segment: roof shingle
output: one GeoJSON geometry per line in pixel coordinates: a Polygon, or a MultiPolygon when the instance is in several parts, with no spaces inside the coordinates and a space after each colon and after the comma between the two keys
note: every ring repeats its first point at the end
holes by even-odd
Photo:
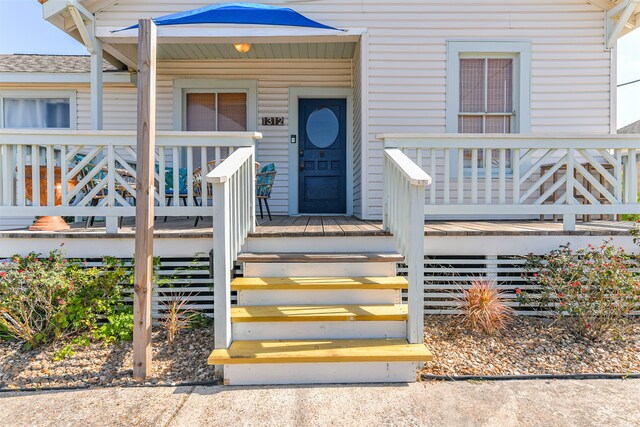
{"type": "MultiPolygon", "coordinates": [[[[2,54],[0,57],[0,72],[22,72],[45,73],[90,73],[90,57],[81,55],[50,55],[28,54],[2,54]]],[[[117,68],[103,60],[103,71],[108,72],[119,71],[117,68]]]]}
{"type": "Polygon", "coordinates": [[[637,121],[632,123],[619,129],[618,129],[617,133],[620,134],[640,134],[640,120],[637,121]]]}

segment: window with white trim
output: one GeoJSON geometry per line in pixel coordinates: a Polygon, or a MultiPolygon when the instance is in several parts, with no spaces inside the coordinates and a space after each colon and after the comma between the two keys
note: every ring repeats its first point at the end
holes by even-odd
{"type": "Polygon", "coordinates": [[[185,96],[185,130],[190,131],[247,131],[247,93],[243,92],[218,92],[203,90],[187,90],[185,96]]]}
{"type": "MultiPolygon", "coordinates": [[[[446,128],[448,133],[525,133],[530,131],[530,102],[531,48],[529,41],[447,41],[447,59],[446,128]]],[[[471,152],[465,149],[463,162],[465,170],[471,168],[471,152]]],[[[478,155],[478,165],[479,173],[484,173],[484,150],[479,150],[478,155]]],[[[500,155],[498,150],[492,150],[492,164],[496,164],[500,155]]],[[[511,153],[507,151],[508,170],[511,163],[511,153]]],[[[452,158],[453,164],[452,171],[455,175],[456,161],[452,158]]]]}
{"type": "Polygon", "coordinates": [[[173,128],[177,131],[257,131],[257,80],[183,79],[175,79],[174,83],[173,96],[173,128]]]}
{"type": "Polygon", "coordinates": [[[70,129],[75,128],[75,121],[71,113],[75,111],[75,96],[64,92],[59,93],[47,92],[40,93],[34,92],[23,93],[19,92],[14,93],[8,92],[0,95],[0,108],[1,114],[0,127],[16,129],[36,129],[41,128],[70,129]]]}

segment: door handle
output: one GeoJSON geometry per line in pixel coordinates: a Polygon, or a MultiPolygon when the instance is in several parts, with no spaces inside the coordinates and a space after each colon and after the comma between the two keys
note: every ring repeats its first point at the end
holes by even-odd
{"type": "Polygon", "coordinates": [[[299,157],[303,157],[304,155],[304,151],[305,150],[301,149],[299,151],[299,157]]]}
{"type": "Polygon", "coordinates": [[[304,162],[302,161],[300,161],[299,165],[299,169],[300,171],[304,171],[304,162]]]}

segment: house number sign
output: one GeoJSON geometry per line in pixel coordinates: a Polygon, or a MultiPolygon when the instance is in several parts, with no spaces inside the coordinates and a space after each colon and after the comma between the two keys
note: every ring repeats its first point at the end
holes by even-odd
{"type": "Polygon", "coordinates": [[[263,117],[262,116],[261,121],[262,126],[283,126],[284,124],[284,117],[263,117]]]}

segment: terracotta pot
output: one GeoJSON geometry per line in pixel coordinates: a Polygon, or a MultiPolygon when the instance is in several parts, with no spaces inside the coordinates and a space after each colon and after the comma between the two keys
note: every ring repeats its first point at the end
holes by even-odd
{"type": "MultiPolygon", "coordinates": [[[[42,216],[33,225],[29,227],[29,230],[42,231],[57,231],[71,228],[60,216],[42,216]]],[[[54,205],[59,207],[62,203],[62,191],[61,168],[57,166],[54,169],[54,205]]],[[[47,166],[40,166],[40,206],[47,206],[47,166]]],[[[32,202],[33,184],[32,166],[25,166],[25,186],[26,198],[32,202]]],[[[72,190],[78,182],[75,178],[68,181],[68,191],[72,190]]]]}

